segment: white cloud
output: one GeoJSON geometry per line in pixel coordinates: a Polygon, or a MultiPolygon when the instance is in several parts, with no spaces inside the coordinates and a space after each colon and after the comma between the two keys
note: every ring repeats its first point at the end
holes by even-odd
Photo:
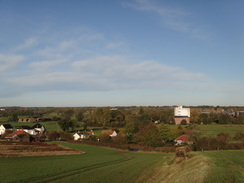
{"type": "Polygon", "coordinates": [[[21,51],[32,47],[38,44],[38,42],[36,38],[29,38],[23,41],[25,42],[22,44],[17,46],[14,50],[15,51],[21,51]]]}
{"type": "Polygon", "coordinates": [[[188,72],[181,68],[167,65],[154,61],[143,61],[137,62],[126,57],[117,55],[111,56],[104,56],[96,57],[92,59],[88,60],[75,61],[72,65],[75,68],[83,71],[84,72],[91,72],[95,74],[98,73],[100,76],[116,78],[124,80],[142,80],[140,81],[147,80],[176,80],[180,81],[185,80],[194,80],[198,79],[203,81],[205,78],[204,74],[198,73],[188,72]]]}
{"type": "Polygon", "coordinates": [[[182,86],[182,83],[186,83],[196,86],[196,83],[206,83],[206,76],[201,73],[188,72],[182,68],[163,64],[155,61],[135,61],[123,56],[117,55],[113,55],[111,56],[105,56],[95,57],[90,59],[77,61],[70,63],[71,65],[64,70],[55,71],[53,70],[48,70],[48,68],[61,64],[62,61],[58,60],[38,62],[31,63],[30,67],[38,69],[43,72],[30,72],[24,76],[21,76],[17,78],[11,78],[6,81],[10,83],[21,86],[40,88],[45,88],[47,91],[52,90],[81,90],[79,91],[88,90],[96,91],[100,89],[109,91],[112,90],[148,88],[177,88],[177,86],[182,86]]]}
{"type": "Polygon", "coordinates": [[[22,61],[25,59],[25,56],[21,55],[10,55],[0,54],[0,71],[4,71],[16,66],[22,61]]]}
{"type": "Polygon", "coordinates": [[[29,66],[30,68],[36,70],[34,71],[39,71],[46,72],[49,68],[60,65],[61,64],[65,62],[67,60],[63,59],[57,59],[59,60],[54,60],[42,61],[38,61],[30,63],[29,66]]]}
{"type": "Polygon", "coordinates": [[[134,3],[126,3],[122,4],[126,7],[129,7],[139,11],[142,11],[154,13],[159,16],[163,26],[165,26],[171,29],[176,31],[190,34],[192,37],[201,39],[205,39],[209,37],[209,34],[201,27],[203,26],[196,26],[191,23],[190,22],[187,18],[193,16],[188,12],[186,11],[182,8],[171,7],[163,5],[164,4],[156,3],[155,1],[145,0],[135,0],[134,3]]]}

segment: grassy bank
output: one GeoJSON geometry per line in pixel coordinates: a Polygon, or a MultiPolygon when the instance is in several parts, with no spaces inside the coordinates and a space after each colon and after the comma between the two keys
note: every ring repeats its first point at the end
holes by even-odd
{"type": "Polygon", "coordinates": [[[161,168],[157,176],[155,176],[153,180],[150,180],[150,182],[157,183],[240,183],[244,182],[244,151],[211,151],[207,152],[192,152],[192,158],[178,158],[172,157],[167,160],[161,168]]]}
{"type": "Polygon", "coordinates": [[[209,158],[212,163],[212,165],[208,172],[208,176],[205,179],[204,183],[217,182],[240,183],[244,182],[244,151],[211,151],[207,152],[202,152],[202,155],[209,158]]]}

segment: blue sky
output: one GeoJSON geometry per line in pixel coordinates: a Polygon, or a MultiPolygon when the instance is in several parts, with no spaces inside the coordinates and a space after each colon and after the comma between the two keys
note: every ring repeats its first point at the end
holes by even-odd
{"type": "Polygon", "coordinates": [[[240,0],[231,1],[227,0],[206,1],[182,0],[90,0],[81,1],[77,0],[44,0],[40,1],[26,0],[0,0],[0,106],[119,106],[132,106],[193,105],[244,105],[244,86],[243,82],[244,74],[243,70],[244,66],[244,1],[240,0]]]}

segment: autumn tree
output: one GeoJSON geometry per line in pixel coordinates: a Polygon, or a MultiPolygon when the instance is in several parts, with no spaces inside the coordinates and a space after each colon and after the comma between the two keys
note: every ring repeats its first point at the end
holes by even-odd
{"type": "Polygon", "coordinates": [[[49,131],[47,135],[49,140],[58,140],[59,136],[58,132],[56,131],[49,131]]]}
{"type": "Polygon", "coordinates": [[[164,143],[169,143],[171,142],[172,144],[173,140],[174,142],[175,136],[173,132],[168,125],[164,124],[160,124],[159,127],[159,131],[161,138],[162,139],[164,143]]]}
{"type": "Polygon", "coordinates": [[[73,130],[75,126],[76,122],[72,119],[72,117],[74,113],[74,111],[72,110],[66,110],[68,111],[64,111],[62,114],[61,119],[58,123],[62,130],[66,132],[69,132],[71,128],[73,130]]]}
{"type": "Polygon", "coordinates": [[[152,122],[145,126],[141,129],[139,131],[135,136],[135,140],[138,144],[150,146],[155,147],[161,146],[163,145],[161,136],[158,128],[155,124],[152,122]]]}

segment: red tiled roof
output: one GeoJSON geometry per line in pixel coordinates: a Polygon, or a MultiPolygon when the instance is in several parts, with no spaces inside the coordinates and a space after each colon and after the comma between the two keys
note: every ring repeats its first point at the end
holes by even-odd
{"type": "Polygon", "coordinates": [[[105,134],[112,135],[114,131],[112,130],[103,130],[102,133],[105,134]]]}
{"type": "Polygon", "coordinates": [[[30,135],[26,132],[21,130],[17,130],[19,131],[16,131],[5,136],[7,137],[4,138],[11,138],[16,135],[25,134],[26,134],[30,135]]]}
{"type": "Polygon", "coordinates": [[[191,142],[190,137],[188,135],[184,134],[179,137],[174,140],[176,141],[181,140],[183,142],[191,142]]]}

